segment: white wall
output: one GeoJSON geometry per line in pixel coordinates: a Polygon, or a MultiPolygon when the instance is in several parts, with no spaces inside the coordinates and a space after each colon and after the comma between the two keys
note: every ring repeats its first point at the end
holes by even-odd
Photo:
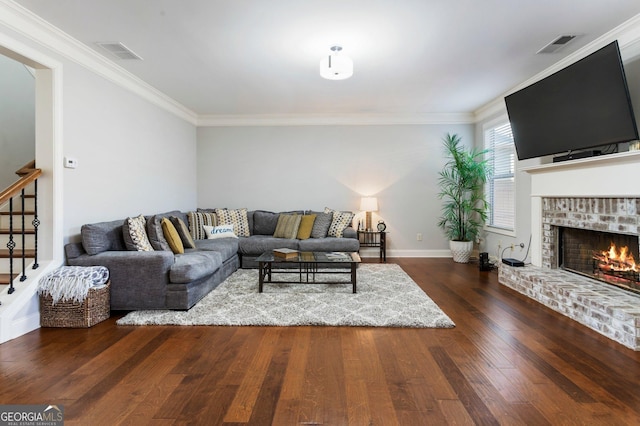
{"type": "Polygon", "coordinates": [[[29,162],[35,159],[35,86],[34,77],[24,65],[0,54],[0,189],[4,189],[19,178],[14,172],[29,162]]]}
{"type": "Polygon", "coordinates": [[[360,196],[378,196],[379,210],[373,217],[375,224],[380,217],[387,223],[389,249],[393,255],[418,256],[448,254],[448,243],[436,225],[441,203],[436,197],[438,172],[443,164],[441,139],[447,132],[459,134],[468,145],[473,143],[473,124],[450,125],[328,126],[256,127],[202,127],[197,130],[198,206],[261,209],[276,211],[295,209],[322,209],[326,207],[359,212],[360,196]],[[416,241],[416,233],[423,233],[423,241],[416,241]]]}
{"type": "Polygon", "coordinates": [[[155,106],[127,91],[73,63],[64,65],[64,155],[78,159],[77,169],[63,169],[64,191],[65,237],[77,236],[82,224],[106,220],[113,220],[132,215],[156,213],[176,209],[193,209],[196,204],[196,132],[194,126],[155,106]]]}
{"type": "MultiPolygon", "coordinates": [[[[62,83],[61,92],[53,94],[61,121],[52,124],[59,136],[56,147],[37,146],[36,156],[40,158],[39,152],[52,150],[47,161],[37,163],[43,170],[43,181],[56,176],[55,193],[44,197],[48,204],[40,206],[44,214],[55,209],[54,223],[60,223],[56,233],[62,236],[63,242],[79,241],[80,227],[86,223],[119,219],[131,215],[156,213],[175,209],[188,210],[196,207],[196,130],[195,126],[118,84],[104,78],[62,55],[0,24],[0,41],[4,38],[10,46],[19,46],[23,56],[46,57],[57,63],[56,74],[62,83]],[[55,153],[76,158],[79,163],[77,169],[63,169],[58,177],[53,167],[60,168],[62,161],[55,153]]],[[[43,238],[39,243],[44,248],[53,243],[43,238]]]]}

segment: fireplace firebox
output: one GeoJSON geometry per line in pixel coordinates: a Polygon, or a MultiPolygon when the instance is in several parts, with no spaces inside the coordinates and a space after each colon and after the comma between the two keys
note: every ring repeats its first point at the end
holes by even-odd
{"type": "Polygon", "coordinates": [[[640,245],[638,236],[566,227],[559,227],[559,243],[558,264],[563,269],[593,278],[629,291],[640,294],[640,245]]]}

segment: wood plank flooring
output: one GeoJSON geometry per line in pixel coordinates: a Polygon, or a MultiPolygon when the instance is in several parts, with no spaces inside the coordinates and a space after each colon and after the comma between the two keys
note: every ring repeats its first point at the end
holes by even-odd
{"type": "Polygon", "coordinates": [[[480,272],[475,264],[457,265],[449,259],[394,259],[456,323],[455,329],[420,329],[301,327],[116,327],[116,316],[90,329],[40,329],[0,346],[0,404],[63,404],[66,425],[164,424],[231,425],[474,425],[640,425],[640,355],[498,284],[496,272],[480,272]]]}

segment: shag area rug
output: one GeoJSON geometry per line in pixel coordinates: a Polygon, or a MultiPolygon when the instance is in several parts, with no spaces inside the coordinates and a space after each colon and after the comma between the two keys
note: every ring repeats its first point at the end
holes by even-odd
{"type": "MultiPolygon", "coordinates": [[[[347,282],[349,275],[317,275],[317,280],[333,281],[345,278],[345,284],[264,284],[263,293],[258,293],[258,271],[254,269],[237,271],[188,311],[133,311],[117,321],[117,325],[213,325],[236,326],[300,326],[307,325],[435,328],[451,328],[456,326],[451,320],[397,264],[361,264],[358,269],[357,280],[357,293],[353,295],[351,284],[347,282]]],[[[297,279],[298,273],[278,273],[273,276],[274,280],[297,279]]]]}

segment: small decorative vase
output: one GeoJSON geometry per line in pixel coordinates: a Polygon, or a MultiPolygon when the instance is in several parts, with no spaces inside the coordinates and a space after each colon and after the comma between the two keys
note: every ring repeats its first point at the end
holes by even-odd
{"type": "Polygon", "coordinates": [[[470,258],[471,253],[473,249],[473,241],[450,241],[450,248],[454,261],[460,263],[468,263],[470,258]]]}

